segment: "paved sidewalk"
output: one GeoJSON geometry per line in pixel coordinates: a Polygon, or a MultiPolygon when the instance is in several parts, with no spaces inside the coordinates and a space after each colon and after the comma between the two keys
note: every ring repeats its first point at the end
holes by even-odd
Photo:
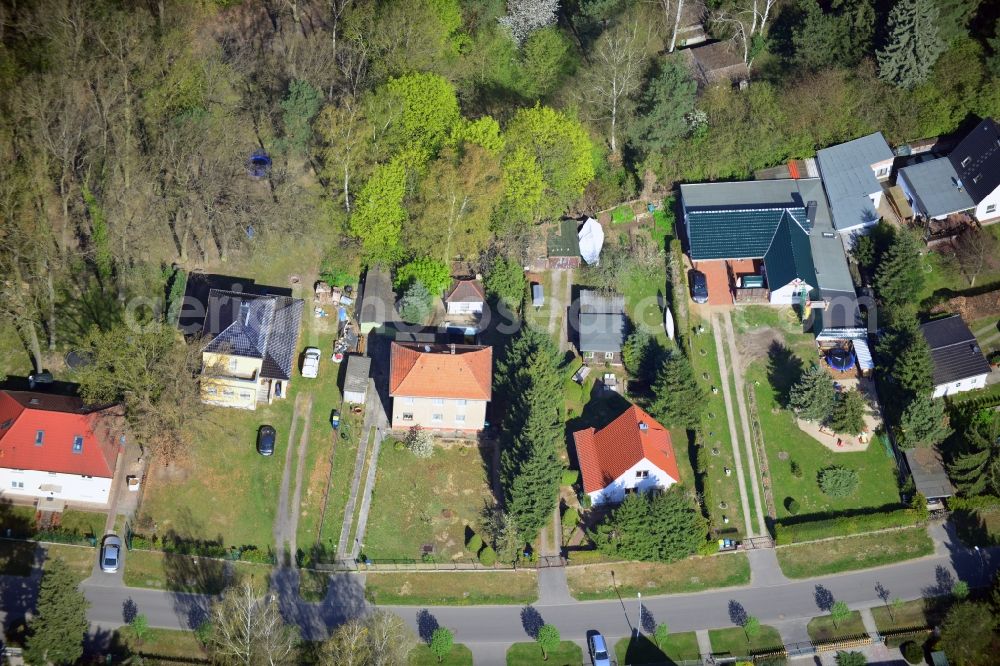
{"type": "Polygon", "coordinates": [[[708,630],[696,630],[696,636],[700,654],[704,657],[712,654],[712,649],[710,640],[708,630]]]}
{"type": "MultiPolygon", "coordinates": [[[[370,379],[366,398],[365,415],[360,433],[360,438],[348,501],[345,507],[343,523],[337,549],[337,557],[349,557],[354,548],[349,549],[348,542],[353,522],[354,510],[361,485],[363,469],[369,453],[368,444],[371,430],[384,420],[384,413],[374,379],[370,379]]],[[[356,538],[360,539],[363,535],[359,533],[356,538]]]]}
{"type": "Polygon", "coordinates": [[[879,635],[873,615],[870,608],[862,608],[859,612],[864,625],[865,629],[874,640],[879,635]]]}
{"type": "Polygon", "coordinates": [[[746,482],[736,427],[734,423],[735,413],[733,407],[729,378],[729,371],[724,352],[721,317],[717,320],[714,316],[711,321],[712,332],[714,336],[721,377],[722,388],[731,440],[745,526],[746,536],[756,536],[746,488],[746,482]]]}

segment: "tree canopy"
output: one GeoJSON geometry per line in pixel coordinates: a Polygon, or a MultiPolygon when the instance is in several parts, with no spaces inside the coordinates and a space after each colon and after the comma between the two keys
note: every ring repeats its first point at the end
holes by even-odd
{"type": "Polygon", "coordinates": [[[628,494],[622,504],[613,510],[593,531],[590,536],[599,550],[608,556],[634,560],[673,562],[694,554],[705,541],[707,533],[707,524],[701,513],[697,504],[682,486],[676,485],[664,492],[638,493],[628,494]]]}
{"type": "Polygon", "coordinates": [[[89,603],[78,589],[79,579],[63,560],[57,558],[48,563],[41,579],[35,612],[27,627],[28,631],[24,652],[27,663],[67,665],[78,663],[83,655],[83,642],[89,626],[86,614],[89,603]]]}

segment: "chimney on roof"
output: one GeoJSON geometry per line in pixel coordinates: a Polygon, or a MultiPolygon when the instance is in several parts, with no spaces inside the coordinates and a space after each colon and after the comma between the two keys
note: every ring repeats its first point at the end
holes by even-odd
{"type": "Polygon", "coordinates": [[[640,421],[638,425],[640,431],[646,431],[648,430],[648,426],[644,421],[640,421]]]}
{"type": "Polygon", "coordinates": [[[423,348],[424,350],[424,352],[429,353],[431,352],[431,348],[430,345],[426,345],[426,343],[423,348]]]}
{"type": "Polygon", "coordinates": [[[450,346],[450,352],[453,356],[456,352],[456,345],[455,343],[451,343],[450,346]]]}
{"type": "Polygon", "coordinates": [[[806,216],[807,224],[811,230],[815,225],[816,216],[817,208],[818,203],[814,200],[812,200],[807,202],[806,209],[806,216]]]}
{"type": "Polygon", "coordinates": [[[250,316],[250,304],[248,300],[240,300],[240,318],[242,321],[243,325],[248,325],[250,316]]]}

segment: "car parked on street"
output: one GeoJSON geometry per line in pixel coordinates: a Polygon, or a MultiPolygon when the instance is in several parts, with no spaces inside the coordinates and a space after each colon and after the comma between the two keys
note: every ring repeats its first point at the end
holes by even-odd
{"type": "Polygon", "coordinates": [[[261,425],[258,431],[257,440],[257,452],[263,456],[269,456],[273,455],[275,449],[276,431],[274,427],[270,425],[261,425]]]}
{"type": "Polygon", "coordinates": [[[611,666],[612,663],[610,659],[606,643],[604,637],[598,632],[588,632],[588,648],[591,659],[594,666],[611,666]]]}
{"type": "Polygon", "coordinates": [[[302,369],[302,376],[306,378],[316,378],[318,375],[321,352],[320,348],[312,347],[305,348],[302,369]]]}
{"type": "Polygon", "coordinates": [[[692,270],[690,274],[691,295],[693,302],[701,304],[707,303],[709,294],[708,293],[707,277],[703,272],[696,270],[692,270]]]}
{"type": "Polygon", "coordinates": [[[118,571],[120,565],[122,541],[116,534],[110,534],[104,537],[100,553],[100,565],[103,572],[110,573],[114,573],[118,571]]]}

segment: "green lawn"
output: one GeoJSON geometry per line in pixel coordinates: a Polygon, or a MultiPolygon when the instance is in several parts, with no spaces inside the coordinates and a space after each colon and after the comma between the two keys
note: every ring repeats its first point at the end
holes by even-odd
{"type": "Polygon", "coordinates": [[[839,539],[779,547],[776,551],[779,564],[784,574],[790,578],[806,578],[852,570],[869,568],[933,554],[934,546],[924,527],[872,534],[852,536],[839,539]]]}
{"type": "Polygon", "coordinates": [[[903,602],[897,609],[889,605],[873,608],[872,613],[877,629],[882,633],[935,626],[942,621],[950,604],[948,597],[931,597],[903,602]]]}
{"type": "MultiPolygon", "coordinates": [[[[728,477],[724,474],[724,468],[735,469],[733,450],[723,392],[721,376],[711,322],[692,317],[692,327],[704,326],[704,332],[690,336],[691,345],[690,356],[697,380],[706,393],[703,427],[704,441],[702,445],[708,447],[708,473],[706,493],[712,528],[735,530],[741,534],[745,534],[744,521],[737,477],[735,473],[728,477]],[[729,519],[729,524],[724,524],[723,515],[729,519]],[[710,391],[714,387],[718,389],[717,394],[710,391]]],[[[752,503],[752,491],[748,488],[749,499],[752,503]]]]}
{"type": "Polygon", "coordinates": [[[853,610],[845,620],[835,623],[830,615],[815,617],[808,623],[807,630],[811,640],[816,643],[831,642],[848,638],[867,635],[860,613],[853,610]]]}
{"type": "Polygon", "coordinates": [[[543,655],[537,643],[533,642],[514,643],[507,651],[507,666],[579,666],[583,659],[583,650],[576,644],[569,641],[562,641],[557,648],[547,653],[547,659],[543,659],[543,655]]]}
{"type": "Polygon", "coordinates": [[[303,600],[310,602],[320,602],[324,600],[326,596],[330,579],[330,573],[307,569],[300,569],[299,572],[300,577],[299,582],[299,593],[303,600]]]}
{"type": "Polygon", "coordinates": [[[37,545],[33,542],[6,540],[0,540],[0,575],[17,576],[29,576],[33,568],[36,556],[37,545]]]}
{"type": "Polygon", "coordinates": [[[107,516],[105,513],[73,510],[67,510],[63,512],[60,522],[60,527],[63,529],[73,531],[86,536],[93,536],[99,540],[103,535],[107,516]]]}
{"type": "Polygon", "coordinates": [[[741,627],[735,627],[709,630],[709,637],[714,654],[727,654],[733,656],[749,656],[756,654],[782,650],[784,646],[777,629],[763,624],[758,633],[749,638],[741,627]]]}
{"type": "Polygon", "coordinates": [[[579,600],[614,599],[620,594],[624,596],[634,596],[638,592],[649,595],[666,594],[701,591],[707,589],[744,585],[750,582],[749,562],[745,554],[735,553],[706,557],[696,557],[670,564],[650,562],[620,562],[567,567],[567,577],[571,594],[579,600]]]}
{"type": "Polygon", "coordinates": [[[658,665],[673,661],[698,660],[700,656],[696,633],[692,632],[674,633],[669,634],[666,643],[661,646],[656,645],[651,637],[642,635],[637,639],[626,637],[619,640],[615,645],[615,654],[619,664],[641,665],[643,664],[658,665]]]}
{"type": "MultiPolygon", "coordinates": [[[[361,436],[362,419],[352,414],[350,418],[352,423],[350,437],[338,439],[333,449],[332,474],[332,481],[329,486],[329,494],[326,510],[320,530],[320,544],[331,558],[335,554],[342,528],[346,506],[353,480],[354,467],[361,436]]],[[[300,524],[300,535],[304,533],[300,524]]],[[[389,445],[388,439],[382,446],[389,445]]]]}
{"type": "Polygon", "coordinates": [[[628,223],[635,219],[635,214],[631,206],[627,205],[621,205],[614,209],[611,214],[612,222],[613,225],[628,223]]]}
{"type": "Polygon", "coordinates": [[[97,548],[64,544],[47,544],[45,548],[45,561],[43,565],[43,570],[47,568],[53,559],[60,559],[82,579],[90,576],[97,561],[98,553],[97,548]]]}
{"type": "Polygon", "coordinates": [[[149,634],[142,642],[137,641],[128,626],[117,630],[117,634],[133,654],[141,655],[148,663],[157,663],[156,658],[163,658],[167,660],[178,658],[186,660],[194,659],[207,661],[208,652],[192,631],[181,631],[161,629],[150,629],[149,634]]]}
{"type": "Polygon", "coordinates": [[[218,560],[152,551],[132,550],[127,553],[124,580],[126,586],[211,594],[217,594],[233,581],[249,578],[258,585],[266,585],[271,570],[271,566],[242,562],[225,562],[218,560]]]}
{"type": "Polygon", "coordinates": [[[895,462],[878,440],[872,441],[867,450],[860,452],[833,452],[800,430],[791,412],[781,408],[777,400],[777,392],[769,380],[769,374],[776,374],[779,385],[786,380],[788,361],[780,361],[774,366],[783,371],[772,373],[764,361],[756,361],[748,369],[747,378],[750,383],[757,382],[756,391],[759,417],[769,464],[778,518],[789,517],[786,501],[792,497],[800,504],[799,515],[878,507],[899,503],[895,462]],[[861,483],[850,497],[834,498],[823,494],[816,483],[819,470],[832,465],[838,465],[857,470],[861,483]],[[801,468],[801,476],[792,475],[791,464],[794,460],[801,468]]]}
{"type": "MultiPolygon", "coordinates": [[[[924,271],[924,284],[918,297],[922,309],[961,293],[972,288],[966,276],[961,270],[954,256],[931,250],[925,253],[921,260],[924,271]]],[[[977,277],[974,288],[979,289],[1000,281],[1000,271],[986,270],[977,277]]],[[[1000,228],[995,224],[983,228],[984,232],[1000,239],[1000,228]]]]}
{"type": "Polygon", "coordinates": [[[89,576],[96,561],[97,549],[92,547],[58,544],[40,545],[30,541],[0,540],[0,575],[19,576],[30,576],[33,570],[38,548],[43,552],[37,554],[41,557],[43,571],[53,559],[60,559],[82,579],[89,576]]]}
{"type": "Polygon", "coordinates": [[[410,666],[472,666],[473,662],[471,650],[466,646],[459,643],[455,643],[452,648],[450,654],[441,661],[432,653],[428,645],[422,643],[415,646],[409,655],[409,662],[410,666]]]}
{"type": "Polygon", "coordinates": [[[529,604],[537,600],[537,574],[533,571],[459,572],[439,572],[413,571],[415,572],[367,573],[365,582],[366,596],[373,603],[381,605],[430,605],[529,604]]]}
{"type": "Polygon", "coordinates": [[[390,444],[381,448],[367,531],[363,538],[363,552],[371,559],[400,559],[418,561],[422,558],[422,547],[427,544],[433,545],[433,557],[441,561],[449,561],[455,558],[474,558],[475,554],[465,550],[466,526],[476,525],[485,501],[491,497],[482,455],[475,445],[436,446],[430,459],[419,459],[404,448],[390,444]]]}

